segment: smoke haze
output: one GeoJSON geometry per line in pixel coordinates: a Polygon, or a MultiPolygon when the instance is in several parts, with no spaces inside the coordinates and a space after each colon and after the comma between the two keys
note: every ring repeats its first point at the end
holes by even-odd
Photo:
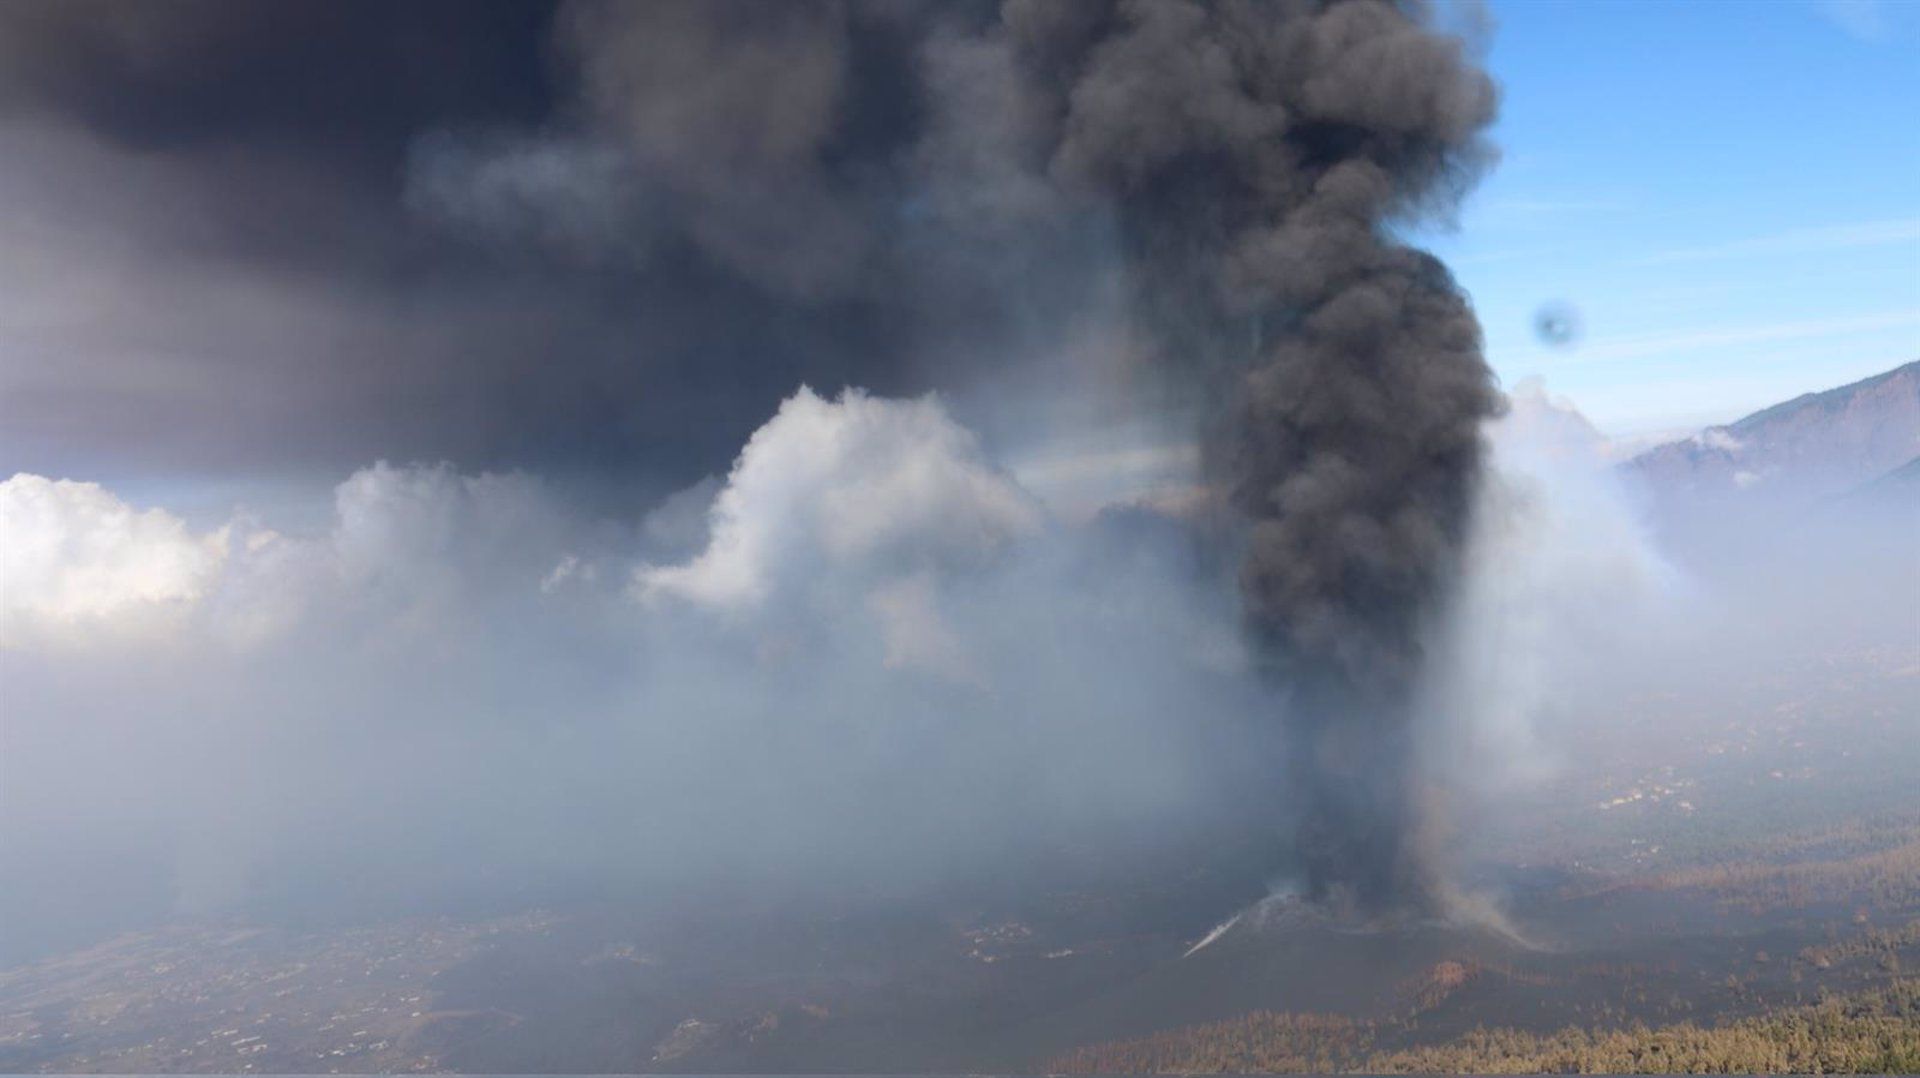
{"type": "MultiPolygon", "coordinates": [[[[1497,93],[1470,50],[1416,6],[1376,2],[626,3],[98,3],[0,6],[0,322],[9,328],[0,376],[0,677],[5,687],[5,942],[19,952],[182,911],[380,910],[604,893],[694,904],[719,893],[795,902],[916,901],[961,888],[1048,887],[1048,871],[1225,872],[1232,902],[1284,885],[1362,917],[1445,915],[1456,894],[1441,805],[1464,827],[1557,766],[1554,719],[1576,712],[1567,697],[1651,660],[1650,621],[1705,634],[1688,571],[1654,550],[1637,504],[1571,408],[1523,387],[1504,416],[1470,306],[1442,264],[1398,240],[1409,225],[1443,219],[1489,165],[1497,93]]],[[[1755,625],[1787,622],[1785,599],[1756,601],[1755,625]]]]}

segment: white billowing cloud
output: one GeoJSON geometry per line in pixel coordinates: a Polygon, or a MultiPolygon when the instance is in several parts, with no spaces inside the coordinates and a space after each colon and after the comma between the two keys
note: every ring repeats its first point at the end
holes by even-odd
{"type": "Polygon", "coordinates": [[[927,573],[917,573],[876,587],[868,596],[868,607],[881,626],[885,666],[892,668],[916,668],[939,674],[957,681],[977,681],[974,663],[961,639],[940,614],[935,580],[927,573]]]}
{"type": "Polygon", "coordinates": [[[33,641],[78,641],[100,633],[114,634],[163,632],[179,623],[216,583],[228,553],[227,529],[195,535],[181,519],[161,509],[137,510],[97,484],[20,473],[0,483],[0,646],[19,647],[33,641]]]}
{"type": "Polygon", "coordinates": [[[803,387],[748,441],[711,510],[707,548],[685,564],[643,567],[634,583],[642,596],[673,596],[716,608],[742,610],[765,602],[787,573],[822,567],[839,571],[850,569],[888,579],[923,570],[978,564],[1015,540],[1038,532],[1043,519],[1036,501],[1011,478],[986,460],[974,435],[953,421],[936,398],[885,401],[851,389],[830,401],[803,387]]]}
{"type": "Polygon", "coordinates": [[[629,521],[598,521],[533,476],[463,474],[445,465],[365,467],[333,489],[331,521],[288,535],[236,515],[221,547],[164,512],[139,514],[97,487],[18,479],[5,500],[8,614],[40,615],[69,561],[25,553],[111,522],[112,547],[172,549],[161,584],[120,587],[174,610],[164,649],[147,637],[85,637],[85,649],[30,645],[0,654],[9,754],[8,815],[23,840],[0,852],[0,873],[76,891],[59,866],[83,860],[111,875],[115,851],[136,840],[167,862],[138,868],[190,910],[324,891],[352,902],[359,871],[390,873],[397,887],[494,889],[502,882],[564,875],[654,891],[742,878],[816,889],[854,880],[916,888],[1010,853],[1202,828],[1261,776],[1212,772],[1215,748],[1254,711],[1255,690],[1219,652],[1237,639],[1225,583],[1196,579],[1184,544],[1156,529],[1050,518],[937,403],[800,393],[754,436],[727,480],[694,486],[629,521]],[[23,523],[48,489],[75,496],[26,542],[23,523]]]}
{"type": "Polygon", "coordinates": [[[381,462],[350,475],[335,491],[336,524],[328,540],[339,571],[347,579],[418,593],[442,586],[457,586],[459,576],[473,574],[503,575],[520,584],[536,584],[548,576],[559,559],[554,551],[566,543],[574,527],[537,479],[521,473],[463,475],[446,463],[397,467],[381,462]]]}
{"type": "Polygon", "coordinates": [[[381,462],[348,476],[334,491],[335,524],[321,536],[290,537],[258,526],[244,513],[217,530],[199,534],[164,509],[137,511],[100,485],[21,474],[0,484],[0,549],[4,549],[4,642],[11,648],[58,641],[69,645],[143,639],[162,632],[179,641],[196,633],[222,645],[255,646],[322,612],[347,612],[429,632],[446,611],[489,593],[536,589],[566,563],[562,577],[593,577],[596,568],[567,548],[580,526],[557,508],[537,479],[517,474],[461,475],[445,464],[397,467],[381,462]]]}
{"type": "MultiPolygon", "coordinates": [[[[463,474],[446,464],[396,466],[381,462],[353,473],[335,488],[333,526],[318,534],[294,538],[259,527],[243,514],[219,531],[198,536],[165,510],[137,512],[99,486],[21,476],[6,484],[8,642],[49,637],[49,625],[78,640],[81,627],[165,627],[221,646],[254,647],[301,628],[388,643],[403,638],[430,641],[496,621],[494,609],[507,602],[556,603],[610,599],[637,552],[632,546],[609,549],[536,478],[522,474],[463,474]]],[[[688,554],[680,565],[644,566],[632,577],[635,592],[776,623],[787,616],[851,627],[877,643],[876,663],[970,681],[970,661],[962,638],[942,619],[942,587],[953,573],[984,568],[1012,543],[1041,530],[1043,513],[1030,493],[986,459],[974,435],[951,419],[937,399],[884,400],[851,389],[831,401],[802,388],[746,444],[724,486],[708,481],[668,499],[624,539],[688,554]]]]}
{"type": "Polygon", "coordinates": [[[1569,402],[1551,397],[1536,381],[1515,387],[1507,414],[1488,426],[1492,463],[1478,499],[1465,579],[1453,607],[1434,686],[1438,708],[1453,719],[1446,727],[1453,765],[1465,768],[1484,787],[1544,778],[1554,765],[1540,727],[1560,717],[1584,674],[1658,621],[1659,606],[1675,593],[1676,573],[1659,554],[1644,521],[1613,470],[1614,448],[1569,402]]]}
{"type": "Polygon", "coordinates": [[[1527,378],[1517,383],[1509,395],[1507,411],[1487,430],[1498,462],[1518,456],[1533,460],[1558,461],[1585,467],[1622,456],[1615,445],[1568,400],[1550,395],[1541,378],[1527,378]]]}
{"type": "Polygon", "coordinates": [[[409,640],[440,648],[451,634],[514,625],[507,603],[533,610],[613,600],[641,548],[687,555],[680,565],[644,566],[630,578],[640,596],[670,597],[748,617],[771,635],[794,631],[783,619],[843,627],[865,637],[876,665],[971,680],[968,649],[942,616],[943,586],[953,573],[985,568],[1012,542],[1040,531],[1043,514],[1032,496],[985,458],[974,435],[951,419],[937,399],[882,400],[852,389],[831,401],[802,388],[749,440],[724,486],[710,481],[673,496],[631,530],[600,531],[562,505],[539,479],[523,474],[463,474],[446,464],[395,466],[382,461],[352,474],[335,488],[332,527],[301,538],[265,530],[242,514],[216,533],[196,534],[165,510],[136,511],[99,486],[20,475],[6,484],[6,640],[16,646],[55,636],[80,640],[125,640],[124,629],[164,627],[172,638],[218,647],[255,648],[294,632],[342,635],[378,649],[409,640]]]}

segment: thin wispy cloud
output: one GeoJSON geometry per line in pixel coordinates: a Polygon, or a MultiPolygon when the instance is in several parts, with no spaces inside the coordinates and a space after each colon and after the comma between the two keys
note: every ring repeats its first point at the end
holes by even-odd
{"type": "Polygon", "coordinates": [[[1884,41],[1889,36],[1888,5],[1882,0],[1817,0],[1816,9],[1824,18],[1858,40],[1873,43],[1884,41]]]}
{"type": "Polygon", "coordinates": [[[1618,198],[1508,198],[1488,200],[1483,208],[1490,213],[1532,217],[1611,212],[1627,208],[1628,203],[1618,198]]]}
{"type": "Polygon", "coordinates": [[[1486,208],[1493,213],[1511,213],[1528,217],[1547,217],[1561,213],[1608,213],[1614,209],[1625,209],[1627,204],[1618,198],[1493,198],[1486,203],[1486,208]]]}
{"type": "Polygon", "coordinates": [[[1660,356],[1683,357],[1687,353],[1734,346],[1857,334],[1920,326],[1920,308],[1832,318],[1794,320],[1760,324],[1656,332],[1599,339],[1584,348],[1574,362],[1585,364],[1660,356]]]}
{"type": "Polygon", "coordinates": [[[1450,261],[1455,269],[1503,264],[1523,259],[1541,259],[1551,257],[1553,253],[1548,251],[1534,250],[1496,250],[1455,256],[1450,261]]]}
{"type": "Polygon", "coordinates": [[[1758,255],[1793,254],[1878,247],[1920,242],[1920,216],[1836,225],[1802,228],[1720,244],[1676,249],[1656,253],[1634,261],[1632,265],[1655,265],[1715,260],[1758,255]]]}

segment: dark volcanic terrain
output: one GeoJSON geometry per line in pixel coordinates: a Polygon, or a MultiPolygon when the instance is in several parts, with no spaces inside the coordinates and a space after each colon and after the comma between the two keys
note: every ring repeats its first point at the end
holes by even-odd
{"type": "Polygon", "coordinates": [[[0,973],[0,1070],[350,1072],[451,1069],[502,1072],[1033,1069],[1076,1048],[1263,1011],[1390,1021],[1398,1044],[1437,1044],[1484,1025],[1533,1030],[1736,1018],[1884,983],[1920,959],[1920,759],[1920,656],[1885,649],[1822,654],[1753,687],[1741,711],[1713,724],[1676,720],[1699,702],[1654,687],[1639,710],[1584,747],[1593,763],[1540,795],[1537,810],[1486,832],[1471,881],[1503,906],[1515,934],[1473,924],[1364,927],[1332,921],[1281,897],[1243,909],[1246,881],[1202,872],[1005,903],[958,897],[911,914],[748,907],[666,912],[629,905],[287,930],[230,922],[174,925],[0,973]]]}

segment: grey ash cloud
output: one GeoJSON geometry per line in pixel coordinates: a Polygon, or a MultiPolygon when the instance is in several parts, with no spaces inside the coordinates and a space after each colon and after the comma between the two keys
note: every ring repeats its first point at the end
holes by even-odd
{"type": "Polygon", "coordinates": [[[1073,353],[1089,320],[1115,323],[1099,363],[1146,407],[1203,431],[1202,475],[1228,507],[1248,636],[1283,697],[1271,706],[1294,734],[1302,870],[1315,897],[1375,912],[1431,908],[1439,888],[1417,827],[1414,691],[1424,638],[1456,572],[1494,390],[1471,309],[1441,264],[1393,239],[1397,224],[1446,210],[1489,161],[1496,91],[1459,41],[1434,30],[1421,7],[1378,2],[1019,0],[990,3],[259,4],[169,1],[5,6],[0,20],[0,195],[29,210],[8,226],[0,280],[61,282],[15,293],[0,421],[6,465],[37,470],[339,472],[383,456],[683,485],[715,470],[800,382],[892,394],[1016,384],[1073,353]]]}

